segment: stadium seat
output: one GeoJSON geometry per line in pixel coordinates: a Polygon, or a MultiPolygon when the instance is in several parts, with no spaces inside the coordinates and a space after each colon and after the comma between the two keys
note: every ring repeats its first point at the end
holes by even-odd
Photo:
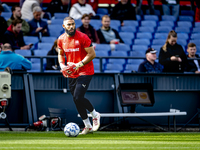
{"type": "Polygon", "coordinates": [[[186,27],[191,28],[192,27],[192,23],[188,21],[178,21],[177,23],[178,27],[186,27]]]}
{"type": "Polygon", "coordinates": [[[31,56],[31,51],[29,50],[23,50],[17,49],[13,51],[17,54],[19,54],[23,56],[31,56]]]}
{"type": "Polygon", "coordinates": [[[52,43],[53,46],[54,41],[58,38],[54,37],[49,37],[46,36],[42,37],[42,43],[52,43]]]}
{"type": "Polygon", "coordinates": [[[131,38],[122,38],[122,39],[124,42],[124,44],[131,45],[133,44],[133,42],[131,38]]]}
{"type": "Polygon", "coordinates": [[[198,46],[200,46],[200,39],[193,39],[195,40],[190,40],[189,43],[194,43],[198,46]]]}
{"type": "Polygon", "coordinates": [[[200,22],[195,22],[195,27],[200,27],[200,22]]]}
{"type": "Polygon", "coordinates": [[[188,40],[189,38],[188,34],[186,33],[177,33],[178,40],[179,39],[183,39],[188,40]]]}
{"type": "Polygon", "coordinates": [[[136,27],[132,26],[122,26],[120,31],[123,32],[130,32],[135,33],[137,31],[136,27]]]}
{"type": "Polygon", "coordinates": [[[133,45],[132,47],[132,51],[139,51],[143,53],[144,52],[148,49],[148,46],[146,45],[140,44],[142,45],[133,45]]]}
{"type": "Polygon", "coordinates": [[[82,23],[81,19],[77,19],[79,20],[75,20],[76,27],[78,27],[82,25],[82,23]]]}
{"type": "Polygon", "coordinates": [[[128,56],[127,51],[111,51],[111,52],[110,56],[121,57],[127,57],[128,56]]]}
{"type": "Polygon", "coordinates": [[[145,59],[128,59],[127,62],[129,64],[138,64],[138,65],[142,63],[144,60],[145,59]]]}
{"type": "Polygon", "coordinates": [[[168,33],[155,33],[154,35],[154,39],[167,39],[168,33]]]}
{"type": "Polygon", "coordinates": [[[58,25],[50,25],[48,26],[51,38],[52,37],[57,37],[61,35],[63,30],[62,24],[58,25]]]}
{"type": "Polygon", "coordinates": [[[118,20],[111,20],[110,23],[110,27],[118,31],[119,31],[119,29],[121,25],[120,21],[118,20]]]}
{"type": "Polygon", "coordinates": [[[177,20],[175,16],[171,15],[162,15],[161,19],[162,17],[162,21],[174,21],[175,22],[177,20]]]}
{"type": "Polygon", "coordinates": [[[137,39],[147,39],[151,40],[152,38],[152,34],[150,33],[140,32],[142,33],[137,33],[136,36],[137,39]]]}
{"type": "Polygon", "coordinates": [[[177,42],[177,43],[183,46],[183,47],[187,46],[187,40],[183,39],[179,39],[178,37],[177,42]]]}
{"type": "Polygon", "coordinates": [[[111,51],[111,49],[110,44],[96,44],[95,50],[98,51],[111,51]]]}
{"type": "Polygon", "coordinates": [[[111,73],[111,72],[115,73],[119,73],[123,71],[124,69],[123,65],[119,64],[106,64],[106,66],[104,72],[105,72],[109,73],[107,72],[111,73]]]}
{"type": "Polygon", "coordinates": [[[98,8],[97,10],[97,14],[102,14],[107,15],[108,13],[108,9],[106,8],[98,8]]]}
{"type": "Polygon", "coordinates": [[[95,51],[97,57],[109,56],[108,51],[95,51]]]}
{"type": "MultiPolygon", "coordinates": [[[[58,12],[54,13],[55,20],[56,19],[64,19],[64,18],[69,16],[69,14],[67,13],[59,13],[58,12]]],[[[53,19],[52,18],[52,20],[53,20],[53,19]]]]}
{"type": "Polygon", "coordinates": [[[169,33],[173,28],[172,27],[162,26],[158,26],[157,30],[156,31],[156,32],[163,33],[169,33]]]}
{"type": "Polygon", "coordinates": [[[119,32],[119,34],[122,39],[126,38],[130,38],[132,40],[134,37],[135,39],[134,33],[130,32],[119,32]]]}
{"type": "MultiPolygon", "coordinates": [[[[47,56],[48,50],[34,50],[34,56],[47,56]]],[[[34,63],[40,63],[40,58],[31,58],[31,62],[34,63]]],[[[46,62],[46,58],[43,59],[43,63],[45,66],[46,62]]]]}
{"type": "MultiPolygon", "coordinates": [[[[130,51],[131,50],[129,45],[125,44],[116,44],[115,46],[115,50],[118,51],[130,51]]],[[[111,51],[111,53],[112,53],[112,52],[111,51]]]]}
{"type": "Polygon", "coordinates": [[[40,41],[39,40],[37,36],[24,36],[24,40],[25,44],[30,44],[31,43],[36,44],[40,41]]]}
{"type": "Polygon", "coordinates": [[[141,16],[140,15],[136,15],[136,17],[137,21],[141,21],[141,16]]]}
{"type": "Polygon", "coordinates": [[[176,27],[175,30],[175,32],[180,33],[190,33],[190,31],[191,33],[190,28],[186,27],[176,27]]]}
{"type": "Polygon", "coordinates": [[[179,16],[179,21],[188,21],[193,22],[194,20],[193,16],[179,16]]]}
{"type": "Polygon", "coordinates": [[[155,30],[154,27],[140,26],[138,30],[140,32],[145,32],[154,33],[155,30]]]}
{"type": "Polygon", "coordinates": [[[32,66],[31,70],[27,70],[27,72],[40,72],[40,68],[41,70],[40,65],[41,67],[40,63],[35,63],[33,64],[32,62],[32,66]]]}
{"type": "Polygon", "coordinates": [[[129,70],[134,71],[138,71],[138,69],[139,65],[137,64],[126,64],[125,69],[125,71],[129,70]]]}
{"type": "Polygon", "coordinates": [[[142,21],[141,22],[141,26],[151,27],[155,27],[154,28],[157,26],[157,22],[156,21],[144,20],[142,21]]]}
{"type": "Polygon", "coordinates": [[[159,54],[160,50],[163,45],[151,45],[151,47],[157,51],[157,57],[159,54]]]}
{"type": "Polygon", "coordinates": [[[152,45],[164,45],[166,41],[166,39],[155,39],[152,41],[152,45]]]}
{"type": "Polygon", "coordinates": [[[131,57],[145,57],[145,51],[141,51],[143,50],[139,51],[131,51],[130,54],[131,57]]]}
{"type": "Polygon", "coordinates": [[[94,27],[98,27],[98,30],[100,28],[102,24],[101,25],[101,20],[91,19],[90,21],[90,25],[92,25],[94,27]]]}
{"type": "Polygon", "coordinates": [[[5,18],[10,18],[12,14],[12,12],[3,12],[2,11],[1,16],[5,18]]]}
{"type": "Polygon", "coordinates": [[[165,26],[173,28],[175,25],[173,21],[161,21],[157,24],[159,24],[159,26],[165,26]]]}
{"type": "Polygon", "coordinates": [[[38,50],[44,50],[48,51],[51,50],[51,49],[53,45],[53,43],[38,43],[38,50]]]}
{"type": "Polygon", "coordinates": [[[63,19],[59,19],[61,18],[57,19],[53,19],[51,20],[51,24],[49,25],[58,25],[62,26],[63,22],[63,19]]]}
{"type": "MultiPolygon", "coordinates": [[[[94,64],[97,64],[95,63],[100,64],[100,59],[96,58],[92,60],[94,64]]],[[[102,63],[103,65],[107,63],[106,59],[102,59],[102,63]]]]}
{"type": "Polygon", "coordinates": [[[192,33],[200,33],[200,25],[199,27],[195,27],[192,29],[192,33]]]}
{"type": "Polygon", "coordinates": [[[135,20],[124,20],[123,23],[124,21],[124,26],[131,26],[138,27],[139,26],[139,22],[135,20]]]}
{"type": "Polygon", "coordinates": [[[181,14],[180,12],[181,16],[194,16],[195,14],[193,10],[181,10],[181,14]]]}
{"type": "Polygon", "coordinates": [[[134,45],[144,45],[149,46],[151,44],[149,39],[135,39],[134,41],[134,45]]]}
{"type": "Polygon", "coordinates": [[[194,39],[200,39],[200,33],[195,33],[191,34],[191,37],[189,38],[194,39]]]}
{"type": "Polygon", "coordinates": [[[157,15],[144,15],[144,20],[150,20],[155,21],[159,21],[159,19],[157,15]]]}

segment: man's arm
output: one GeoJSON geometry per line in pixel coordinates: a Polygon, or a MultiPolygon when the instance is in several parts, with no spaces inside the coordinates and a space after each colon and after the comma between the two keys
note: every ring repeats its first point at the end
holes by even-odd
{"type": "Polygon", "coordinates": [[[85,50],[87,53],[87,54],[83,60],[81,61],[85,64],[84,65],[88,63],[93,60],[96,56],[95,50],[94,50],[93,46],[89,46],[91,47],[85,48],[85,50]]]}
{"type": "Polygon", "coordinates": [[[61,69],[64,69],[66,67],[65,64],[65,58],[64,51],[62,49],[58,49],[58,61],[61,69]]]}

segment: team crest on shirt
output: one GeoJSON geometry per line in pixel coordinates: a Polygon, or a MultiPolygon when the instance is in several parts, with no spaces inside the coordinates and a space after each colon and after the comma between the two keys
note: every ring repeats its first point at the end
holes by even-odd
{"type": "Polygon", "coordinates": [[[75,40],[75,46],[79,46],[79,41],[77,40],[75,40]]]}

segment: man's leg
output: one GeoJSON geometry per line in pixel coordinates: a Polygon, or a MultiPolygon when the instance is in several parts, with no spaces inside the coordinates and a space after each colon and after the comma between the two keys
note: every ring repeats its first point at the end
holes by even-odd
{"type": "Polygon", "coordinates": [[[154,0],[148,0],[148,3],[150,14],[153,15],[155,14],[154,9],[154,0]]]}
{"type": "Polygon", "coordinates": [[[173,15],[178,19],[180,9],[180,5],[178,4],[176,5],[172,5],[172,15],[173,15]]]}
{"type": "Polygon", "coordinates": [[[142,15],[142,9],[141,11],[142,5],[142,1],[144,0],[137,0],[136,14],[138,15],[142,15]]]}
{"type": "Polygon", "coordinates": [[[170,9],[169,5],[165,4],[162,4],[163,12],[164,15],[171,15],[170,10],[170,9]]]}

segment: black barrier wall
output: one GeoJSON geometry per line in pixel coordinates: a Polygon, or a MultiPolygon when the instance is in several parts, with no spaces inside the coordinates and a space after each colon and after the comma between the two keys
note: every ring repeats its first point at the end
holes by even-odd
{"type": "MultiPolygon", "coordinates": [[[[155,99],[155,103],[153,107],[146,107],[139,105],[135,108],[137,113],[145,112],[169,112],[170,108],[178,109],[181,111],[186,111],[188,115],[177,117],[177,125],[183,125],[189,122],[189,126],[198,125],[198,118],[196,117],[190,121],[189,121],[197,112],[197,108],[199,108],[200,92],[200,76],[195,74],[143,74],[139,73],[125,74],[102,74],[96,74],[94,75],[88,90],[85,96],[90,100],[98,112],[104,113],[121,112],[121,107],[116,94],[116,88],[119,83],[151,83],[153,87],[155,99]]],[[[48,108],[67,108],[66,117],[67,122],[75,122],[82,126],[83,124],[80,118],[77,117],[77,112],[71,95],[68,86],[68,79],[64,78],[61,73],[14,73],[12,76],[12,97],[7,111],[8,119],[12,127],[13,126],[25,126],[30,123],[37,121],[42,114],[49,115],[48,108]]],[[[167,117],[143,117],[148,121],[156,124],[163,125],[167,125],[167,117]]],[[[136,118],[129,118],[128,120],[131,125],[144,125],[149,124],[136,118]]],[[[102,119],[102,124],[112,123],[113,119],[105,118],[107,119],[102,119]]],[[[4,121],[0,120],[1,126],[4,126],[4,121]]]]}

